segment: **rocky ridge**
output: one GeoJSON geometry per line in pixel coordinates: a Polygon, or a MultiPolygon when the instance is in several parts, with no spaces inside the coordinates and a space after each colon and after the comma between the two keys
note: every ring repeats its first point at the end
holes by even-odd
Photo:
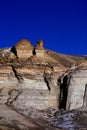
{"type": "MultiPolygon", "coordinates": [[[[47,111],[53,109],[58,111],[62,109],[67,110],[78,109],[82,110],[82,109],[86,110],[87,108],[87,81],[86,83],[87,75],[87,57],[83,56],[75,56],[60,54],[49,50],[45,50],[43,45],[43,41],[42,40],[38,40],[35,47],[31,45],[30,41],[24,39],[22,40],[21,40],[17,43],[11,48],[5,48],[0,50],[0,102],[0,106],[4,105],[5,110],[9,109],[13,110],[13,114],[14,116],[14,111],[29,119],[30,125],[30,126],[34,126],[36,128],[40,128],[35,124],[37,124],[42,127],[46,126],[48,124],[49,127],[49,117],[47,113],[47,111]],[[32,119],[37,123],[32,125],[31,121],[30,120],[32,119]],[[37,122],[40,121],[40,123],[37,122]],[[43,124],[44,121],[44,126],[43,124]]],[[[20,126],[16,124],[17,129],[29,129],[29,126],[26,126],[26,124],[20,125],[20,126]]],[[[15,129],[12,123],[9,129],[11,128],[15,129]]],[[[2,128],[4,123],[3,122],[2,124],[3,120],[1,120],[2,128]]],[[[12,122],[16,119],[13,119],[9,122],[12,122]]],[[[6,122],[7,120],[4,119],[6,122]]],[[[24,117],[19,117],[22,118],[24,117]]],[[[8,129],[7,127],[6,130],[8,129]]]]}

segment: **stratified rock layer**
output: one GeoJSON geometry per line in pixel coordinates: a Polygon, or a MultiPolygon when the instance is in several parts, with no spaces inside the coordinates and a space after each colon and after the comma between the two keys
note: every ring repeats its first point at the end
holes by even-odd
{"type": "Polygon", "coordinates": [[[29,107],[34,108],[41,110],[49,108],[55,108],[61,109],[61,108],[69,110],[81,107],[84,105],[86,108],[86,99],[83,98],[87,96],[86,95],[85,89],[87,82],[87,78],[86,57],[78,57],[60,54],[50,51],[44,49],[42,40],[37,41],[36,47],[32,46],[29,41],[25,40],[21,40],[8,51],[4,49],[4,52],[1,49],[0,64],[0,104],[7,104],[7,105],[15,107],[15,108],[27,113],[29,108],[29,107]]]}
{"type": "Polygon", "coordinates": [[[27,40],[24,40],[25,39],[21,40],[13,47],[13,50],[15,50],[13,51],[17,55],[18,58],[20,58],[20,59],[26,59],[30,57],[33,55],[33,49],[35,48],[31,45],[30,41],[27,40]],[[15,52],[14,51],[15,51],[15,52]]]}

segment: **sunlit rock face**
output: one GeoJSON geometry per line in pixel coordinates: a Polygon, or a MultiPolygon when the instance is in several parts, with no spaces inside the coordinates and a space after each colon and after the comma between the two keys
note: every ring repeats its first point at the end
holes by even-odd
{"type": "Polygon", "coordinates": [[[66,67],[65,67],[58,62],[57,60],[46,53],[44,47],[43,48],[43,43],[41,40],[36,43],[36,47],[35,48],[26,40],[21,40],[15,45],[14,46],[9,53],[9,55],[5,55],[5,56],[1,58],[3,59],[1,64],[0,71],[0,104],[6,104],[9,106],[13,106],[17,109],[20,109],[25,111],[28,110],[29,107],[35,108],[40,110],[50,108],[48,107],[54,108],[58,108],[59,104],[59,94],[60,90],[59,88],[57,78],[58,80],[58,76],[62,75],[62,74],[66,69],[66,67]],[[12,58],[11,55],[14,55],[12,58]],[[14,58],[15,55],[15,60],[14,58]],[[9,63],[8,61],[9,58],[9,63]]]}
{"type": "Polygon", "coordinates": [[[41,40],[37,41],[35,47],[32,46],[29,41],[25,40],[21,40],[9,50],[10,51],[3,56],[1,53],[0,62],[0,104],[6,104],[6,105],[15,107],[15,109],[20,110],[24,112],[28,112],[29,108],[35,108],[41,110],[49,108],[61,109],[65,109],[69,110],[79,108],[82,106],[86,107],[87,102],[86,101],[86,96],[87,72],[87,68],[85,67],[86,68],[82,67],[87,65],[83,62],[87,60],[86,57],[78,57],[60,54],[50,51],[45,50],[43,46],[43,41],[41,40]],[[69,67],[72,66],[74,67],[69,67]]]}
{"type": "Polygon", "coordinates": [[[22,67],[12,68],[14,67],[5,66],[0,69],[0,104],[2,104],[4,103],[8,105],[12,105],[16,107],[14,108],[19,108],[23,110],[28,109],[30,107],[36,108],[39,109],[45,109],[49,107],[56,108],[58,107],[58,92],[57,79],[57,75],[53,75],[45,73],[44,72],[46,68],[38,69],[40,68],[35,69],[37,68],[34,69],[26,67],[27,68],[22,67]]]}
{"type": "Polygon", "coordinates": [[[13,51],[18,58],[22,59],[26,59],[32,56],[33,54],[33,50],[35,48],[31,45],[30,41],[24,39],[22,40],[21,40],[14,46],[12,51],[13,51]]]}
{"type": "Polygon", "coordinates": [[[36,44],[36,48],[35,49],[37,58],[38,57],[42,57],[46,56],[45,53],[45,51],[43,45],[43,41],[42,40],[38,40],[36,44]]]}
{"type": "Polygon", "coordinates": [[[69,110],[79,108],[83,106],[84,104],[84,100],[85,90],[87,83],[87,70],[82,69],[84,70],[81,69],[77,71],[76,71],[71,75],[70,82],[68,90],[67,105],[67,109],[69,110]]]}

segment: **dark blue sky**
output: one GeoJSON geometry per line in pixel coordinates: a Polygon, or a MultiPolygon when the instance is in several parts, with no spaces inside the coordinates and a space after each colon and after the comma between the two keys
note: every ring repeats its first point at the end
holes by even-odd
{"type": "Polygon", "coordinates": [[[69,54],[87,54],[87,0],[1,0],[0,3],[0,48],[6,47],[8,46],[12,46],[18,41],[21,39],[27,39],[31,41],[31,43],[35,44],[36,40],[39,39],[43,39],[45,44],[45,48],[53,50],[57,52],[69,54]]]}

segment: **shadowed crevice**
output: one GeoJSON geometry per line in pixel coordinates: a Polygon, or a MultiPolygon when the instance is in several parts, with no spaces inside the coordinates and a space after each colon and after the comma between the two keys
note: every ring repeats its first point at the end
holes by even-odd
{"type": "Polygon", "coordinates": [[[48,74],[44,74],[44,80],[47,85],[49,91],[51,91],[50,84],[49,86],[50,78],[48,74]]]}
{"type": "Polygon", "coordinates": [[[11,49],[11,50],[14,54],[17,58],[18,57],[17,52],[15,47],[13,46],[11,49]]]}
{"type": "Polygon", "coordinates": [[[87,85],[86,83],[85,88],[83,100],[83,106],[86,110],[87,106],[87,85]]]}
{"type": "Polygon", "coordinates": [[[60,85],[60,89],[59,102],[59,109],[66,109],[66,106],[68,94],[68,88],[70,80],[70,79],[67,75],[63,77],[62,83],[61,84],[61,79],[58,79],[58,81],[60,85]]]}
{"type": "Polygon", "coordinates": [[[33,54],[34,55],[36,55],[36,52],[34,47],[33,54]]]}
{"type": "Polygon", "coordinates": [[[18,74],[14,66],[12,66],[12,69],[16,78],[17,78],[18,82],[21,83],[23,82],[23,80],[22,76],[18,74]]]}

